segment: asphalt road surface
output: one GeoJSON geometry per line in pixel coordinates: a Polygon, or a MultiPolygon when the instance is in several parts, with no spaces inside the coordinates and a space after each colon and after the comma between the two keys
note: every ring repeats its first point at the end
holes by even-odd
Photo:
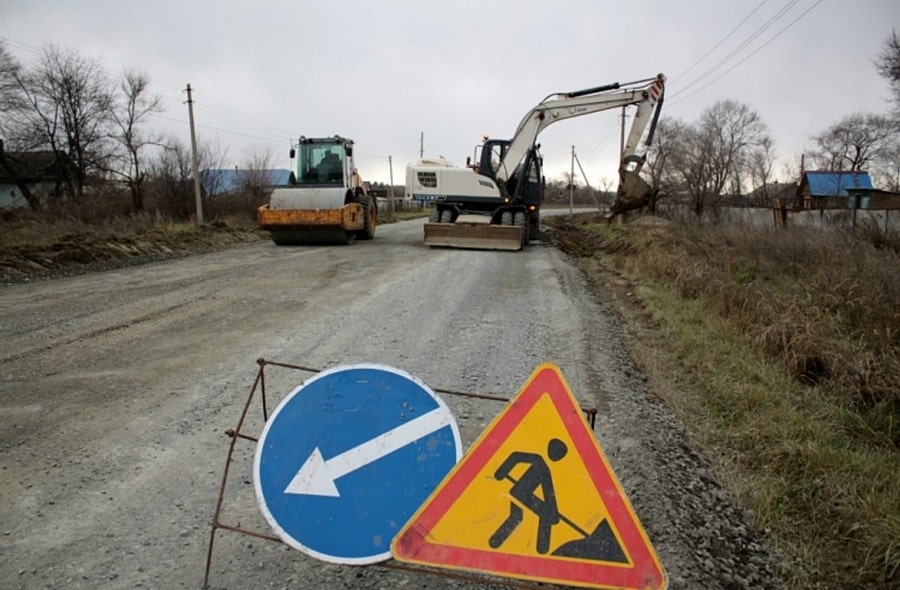
{"type": "MultiPolygon", "coordinates": [[[[236,426],[258,371],[257,358],[321,369],[356,363],[377,363],[403,370],[435,389],[512,397],[541,362],[555,362],[581,405],[598,409],[596,435],[669,575],[669,588],[777,588],[772,557],[741,517],[670,415],[649,394],[626,349],[619,320],[570,259],[549,245],[537,244],[520,253],[432,249],[423,247],[421,219],[379,227],[375,241],[339,247],[278,247],[268,242],[106,272],[0,287],[0,585],[4,588],[202,588],[211,526],[231,440],[225,433],[236,426]]],[[[279,543],[227,530],[217,531],[209,580],[212,588],[483,588],[499,584],[372,565],[352,566],[322,562],[279,543]]],[[[253,496],[253,442],[237,440],[220,519],[227,524],[272,535],[253,496]]],[[[444,394],[443,398],[455,414],[466,449],[504,406],[500,402],[444,394]]],[[[265,367],[268,410],[313,373],[269,365],[265,367]]],[[[262,430],[261,403],[253,402],[241,432],[257,437],[262,430]]]]}

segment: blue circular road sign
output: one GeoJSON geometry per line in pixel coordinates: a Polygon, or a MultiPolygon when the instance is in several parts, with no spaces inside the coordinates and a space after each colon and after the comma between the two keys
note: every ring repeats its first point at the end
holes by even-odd
{"type": "Polygon", "coordinates": [[[335,368],[316,375],[285,397],[267,421],[257,446],[254,465],[255,491],[260,510],[277,535],[287,544],[307,554],[329,562],[361,565],[389,559],[391,540],[463,455],[457,423],[446,404],[426,385],[403,371],[382,365],[361,364],[335,368]]]}

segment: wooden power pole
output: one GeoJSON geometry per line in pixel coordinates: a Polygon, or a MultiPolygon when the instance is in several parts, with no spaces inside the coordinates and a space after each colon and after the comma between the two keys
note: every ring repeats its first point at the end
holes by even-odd
{"type": "Polygon", "coordinates": [[[392,157],[393,156],[389,155],[389,180],[390,184],[389,191],[389,211],[392,215],[395,209],[394,206],[394,185],[393,176],[392,161],[392,157]]]}
{"type": "Polygon", "coordinates": [[[203,217],[202,199],[199,175],[199,160],[194,121],[193,110],[192,92],[191,85],[188,83],[186,88],[190,130],[192,149],[192,162],[194,181],[194,186],[196,210],[196,224],[202,226],[204,222],[203,217]]]}
{"type": "Polygon", "coordinates": [[[575,146],[573,145],[571,149],[570,178],[569,176],[570,181],[569,186],[569,201],[570,209],[569,213],[570,217],[573,215],[574,195],[574,173],[575,151],[575,146]]]}

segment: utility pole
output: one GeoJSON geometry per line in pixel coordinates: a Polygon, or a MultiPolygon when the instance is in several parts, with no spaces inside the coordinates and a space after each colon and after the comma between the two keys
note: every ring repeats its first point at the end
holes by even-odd
{"type": "Polygon", "coordinates": [[[389,179],[390,183],[389,194],[389,200],[390,204],[389,207],[389,211],[392,215],[394,211],[394,186],[392,164],[392,157],[393,156],[389,155],[389,179]]]}
{"type": "Polygon", "coordinates": [[[420,159],[424,157],[424,132],[420,132],[420,159]]]}
{"type": "Polygon", "coordinates": [[[577,156],[573,151],[574,160],[577,164],[581,173],[586,186],[599,212],[600,206],[599,202],[584,170],[579,158],[577,156]]]}
{"type": "Polygon", "coordinates": [[[574,192],[574,172],[575,150],[574,144],[571,149],[570,180],[569,188],[570,202],[570,218],[573,214],[574,192]]]}
{"type": "Polygon", "coordinates": [[[191,85],[188,83],[186,87],[192,149],[192,161],[194,181],[194,186],[196,210],[196,225],[204,225],[201,191],[199,176],[199,160],[194,121],[193,110],[192,92],[191,85]]]}

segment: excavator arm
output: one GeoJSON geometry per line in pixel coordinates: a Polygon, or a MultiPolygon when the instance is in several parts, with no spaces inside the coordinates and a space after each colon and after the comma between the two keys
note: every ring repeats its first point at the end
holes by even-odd
{"type": "MultiPolygon", "coordinates": [[[[656,77],[622,84],[616,83],[572,92],[551,94],[526,114],[520,123],[496,172],[496,181],[502,185],[508,180],[528,151],[536,142],[539,135],[546,127],[563,120],[625,106],[638,105],[625,146],[620,174],[619,193],[632,190],[623,186],[632,185],[643,164],[643,156],[637,154],[637,149],[649,122],[653,122],[645,144],[650,143],[664,94],[665,76],[659,73],[656,77]]],[[[636,188],[643,190],[639,183],[636,188]]]]}

